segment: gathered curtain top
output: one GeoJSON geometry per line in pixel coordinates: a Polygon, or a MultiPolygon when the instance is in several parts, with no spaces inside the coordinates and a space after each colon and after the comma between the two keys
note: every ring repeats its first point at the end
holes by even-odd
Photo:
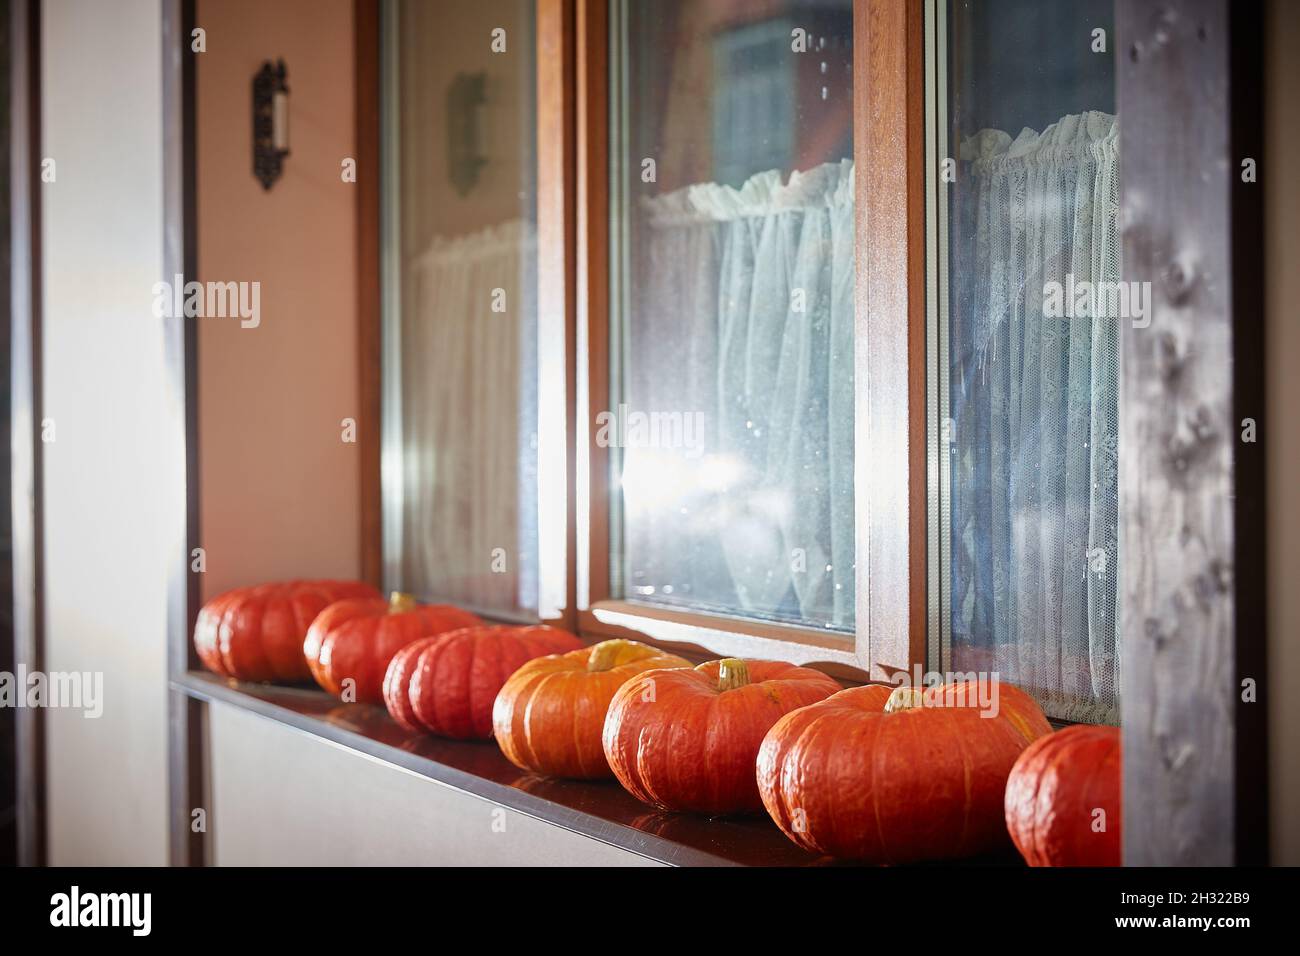
{"type": "Polygon", "coordinates": [[[536,225],[529,220],[513,219],[467,234],[448,237],[438,236],[433,239],[423,252],[413,258],[412,265],[416,268],[426,268],[452,263],[464,263],[506,255],[525,247],[536,240],[536,225]]]}
{"type": "Polygon", "coordinates": [[[1098,110],[1065,116],[1039,133],[1025,127],[1014,140],[1006,131],[985,128],[961,142],[959,155],[962,160],[971,161],[976,174],[994,173],[1007,166],[1019,162],[1028,163],[1077,162],[1084,150],[1096,153],[1109,147],[1113,148],[1118,138],[1118,124],[1114,115],[1098,110]]]}
{"type": "Polygon", "coordinates": [[[782,183],[782,172],[775,169],[755,174],[738,188],[716,183],[694,184],[660,196],[646,197],[641,200],[642,208],[652,226],[667,226],[713,221],[725,221],[752,216],[764,216],[786,211],[831,206],[852,205],[853,198],[854,164],[849,158],[836,163],[825,163],[806,171],[794,171],[787,182],[782,183]]]}

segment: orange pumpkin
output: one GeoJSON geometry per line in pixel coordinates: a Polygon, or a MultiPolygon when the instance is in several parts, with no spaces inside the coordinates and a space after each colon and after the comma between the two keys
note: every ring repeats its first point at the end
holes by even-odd
{"type": "Polygon", "coordinates": [[[582,643],[570,633],[547,626],[520,627],[479,625],[421,639],[396,652],[390,663],[383,682],[383,699],[393,719],[409,730],[428,732],[445,737],[489,739],[492,735],[492,710],[495,699],[509,675],[533,658],[580,648],[582,643]]]}
{"type": "Polygon", "coordinates": [[[994,850],[1008,844],[1002,806],[1007,777],[1014,762],[1032,741],[1051,731],[1045,717],[1030,695],[1008,684],[999,684],[996,716],[982,716],[974,685],[952,684],[923,693],[907,686],[890,691],[877,685],[850,689],[782,718],[767,734],[757,758],[758,786],[769,815],[794,842],[813,852],[880,863],[899,863],[964,857],[994,850]]]}
{"type": "Polygon", "coordinates": [[[601,734],[611,699],[625,681],[646,670],[690,667],[689,661],[638,642],[614,639],[590,647],[528,661],[508,679],[495,700],[493,712],[494,735],[505,756],[520,768],[554,776],[589,779],[613,776],[602,747],[601,734]]]}
{"type": "Polygon", "coordinates": [[[312,675],[303,652],[303,643],[310,625],[318,613],[331,603],[350,598],[379,598],[381,593],[368,584],[354,581],[316,580],[297,580],[237,588],[212,598],[200,611],[195,624],[194,645],[204,666],[221,676],[250,681],[309,681],[312,675]]]}
{"type": "Polygon", "coordinates": [[[621,784],[639,800],[663,810],[683,810],[714,814],[761,811],[762,805],[755,780],[755,758],[764,735],[783,715],[834,694],[841,686],[823,673],[782,662],[727,659],[700,664],[697,668],[647,671],[624,684],[611,702],[603,731],[603,746],[608,763],[621,784]]]}
{"type": "Polygon", "coordinates": [[[392,656],[403,647],[421,638],[481,623],[476,614],[448,605],[419,605],[410,595],[394,592],[389,600],[360,598],[338,602],[327,607],[313,620],[302,648],[313,677],[322,688],[336,696],[344,696],[343,681],[351,679],[354,683],[351,701],[381,703],[383,679],[392,656]]]}
{"type": "Polygon", "coordinates": [[[1075,725],[1036,740],[1019,758],[1012,769],[1005,792],[1005,818],[1012,840],[1030,866],[1121,866],[1121,745],[1118,727],[1075,725]]]}

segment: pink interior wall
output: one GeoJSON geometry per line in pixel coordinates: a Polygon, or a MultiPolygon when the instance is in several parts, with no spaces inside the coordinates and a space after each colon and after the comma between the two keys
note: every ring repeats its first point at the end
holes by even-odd
{"type": "Polygon", "coordinates": [[[261,324],[242,329],[237,319],[198,318],[198,409],[201,541],[206,551],[205,598],[235,585],[299,576],[356,576],[359,572],[359,445],[343,443],[341,420],[359,416],[357,378],[355,185],[341,181],[341,162],[354,151],[353,25],[351,0],[198,0],[196,23],[206,31],[206,51],[197,57],[197,200],[199,280],[261,282],[261,324]],[[264,60],[285,59],[290,91],[290,154],[280,179],[268,193],[253,176],[251,161],[251,82],[264,60]]]}

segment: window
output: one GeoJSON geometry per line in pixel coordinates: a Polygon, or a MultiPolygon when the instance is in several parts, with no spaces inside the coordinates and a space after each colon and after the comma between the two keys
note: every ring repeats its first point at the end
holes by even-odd
{"type": "Polygon", "coordinates": [[[385,579],[389,587],[474,608],[497,617],[537,619],[540,584],[539,488],[543,469],[539,453],[537,217],[536,35],[532,0],[480,0],[472,4],[387,3],[384,7],[384,157],[383,488],[385,579]]]}
{"type": "Polygon", "coordinates": [[[1120,284],[1118,121],[1115,113],[1114,4],[1107,0],[1044,3],[1040,0],[937,0],[928,5],[931,142],[931,311],[939,491],[933,525],[938,557],[932,579],[943,669],[994,672],[1034,693],[1050,715],[1073,720],[1115,721],[1118,703],[1118,442],[1120,321],[1141,321],[1141,292],[1120,284]]]}
{"type": "Polygon", "coordinates": [[[1049,314],[1050,293],[1119,280],[1114,55],[1093,49],[1098,30],[1113,37],[1112,4],[950,0],[901,5],[870,0],[489,2],[440,10],[393,0],[386,12],[384,542],[389,584],[503,617],[555,620],[594,638],[627,632],[721,653],[850,666],[874,679],[895,679],[899,670],[992,671],[1033,691],[1055,717],[1113,721],[1117,713],[1118,324],[1103,310],[1049,314]],[[504,25],[508,51],[493,53],[491,31],[504,25]]]}
{"type": "MultiPolygon", "coordinates": [[[[491,618],[557,621],[591,639],[638,635],[692,654],[766,657],[852,669],[846,677],[896,680],[900,670],[991,671],[1030,690],[1054,718],[1117,722],[1120,673],[1139,673],[1141,660],[1121,661],[1121,616],[1156,590],[1145,582],[1120,598],[1119,419],[1120,343],[1128,322],[1146,322],[1152,293],[1121,280],[1116,73],[1116,5],[1110,0],[770,0],[498,0],[442,6],[385,0],[384,192],[383,551],[388,585],[475,607],[491,618]],[[504,234],[496,272],[450,269],[433,296],[424,285],[432,250],[485,249],[504,234]],[[492,30],[505,26],[509,53],[492,53],[492,30]]],[[[1129,477],[1151,471],[1135,441],[1125,453],[1129,477]]],[[[1153,361],[1124,352],[1147,376],[1153,361]]]]}
{"type": "Polygon", "coordinates": [[[863,117],[899,115],[895,105],[854,110],[871,93],[868,64],[854,63],[855,0],[780,0],[772,3],[518,0],[444,6],[389,0],[383,4],[383,348],[382,549],[387,586],[471,607],[494,619],[553,621],[593,639],[627,634],[728,654],[847,666],[880,679],[919,660],[921,640],[910,624],[909,538],[911,471],[907,398],[906,315],[868,351],[862,279],[871,245],[860,242],[863,117]],[[875,416],[865,432],[867,370],[877,355],[875,416]],[[859,548],[870,539],[876,559],[873,588],[864,588],[859,548]],[[867,521],[869,496],[885,491],[867,521]]]}
{"type": "Polygon", "coordinates": [[[821,629],[843,644],[855,629],[854,362],[854,216],[852,2],[738,4],[721,0],[633,0],[611,5],[611,205],[610,398],[594,438],[609,448],[611,497],[610,593],[635,603],[821,629]]]}

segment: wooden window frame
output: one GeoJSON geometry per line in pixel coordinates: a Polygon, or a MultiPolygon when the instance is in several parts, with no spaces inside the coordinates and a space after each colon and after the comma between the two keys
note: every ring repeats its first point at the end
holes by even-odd
{"type": "Polygon", "coordinates": [[[926,504],[923,92],[921,68],[923,29],[920,6],[882,0],[855,0],[853,110],[856,208],[855,369],[855,423],[856,627],[853,635],[837,636],[815,628],[654,606],[621,598],[610,590],[610,454],[592,441],[597,416],[609,406],[609,161],[608,0],[576,0],[576,245],[579,299],[576,318],[578,412],[574,444],[577,452],[575,596],[579,633],[591,639],[633,635],[683,647],[688,653],[775,658],[814,665],[848,678],[887,681],[926,662],[926,570],[924,549],[926,504]]]}
{"type": "MultiPolygon", "coordinates": [[[[596,416],[609,404],[609,165],[608,0],[537,0],[538,306],[539,340],[563,344],[564,363],[544,363],[538,392],[546,403],[538,417],[564,451],[564,528],[538,547],[548,571],[539,605],[541,619],[571,629],[590,640],[631,636],[672,645],[690,655],[768,657],[815,665],[852,680],[887,680],[926,662],[926,568],[924,551],[912,545],[925,537],[925,350],[922,23],[920,7],[886,0],[854,0],[854,45],[861,51],[854,78],[854,131],[857,203],[856,224],[855,360],[857,607],[855,634],[837,635],[815,628],[653,606],[622,599],[610,590],[609,453],[593,443],[596,416]]],[[[377,185],[372,180],[360,200],[361,393],[378,436],[381,400],[376,358],[381,352],[377,185]]],[[[364,577],[379,584],[383,560],[378,437],[363,445],[361,544],[364,577]]],[[[377,163],[378,109],[361,110],[362,99],[379,95],[373,68],[358,69],[358,153],[377,163]]],[[[374,0],[357,0],[358,36],[368,35],[378,11],[374,0]]],[[[560,497],[557,479],[541,511],[553,514],[560,497]]]]}
{"type": "MultiPolygon", "coordinates": [[[[544,622],[576,630],[573,593],[574,524],[573,520],[574,452],[570,434],[574,413],[574,313],[578,296],[574,278],[574,191],[573,0],[535,0],[536,84],[538,402],[537,430],[538,580],[536,610],[468,607],[483,618],[514,624],[544,622]]],[[[385,21],[383,0],[354,0],[356,79],[359,364],[360,542],[362,578],[378,587],[395,586],[396,564],[383,539],[392,517],[384,512],[383,448],[400,444],[400,431],[384,420],[384,403],[397,391],[384,381],[387,370],[396,367],[399,346],[385,336],[387,274],[395,270],[393,224],[384,217],[384,202],[393,200],[392,184],[383,180],[398,164],[384,143],[387,102],[396,80],[384,62],[384,49],[399,26],[385,21]]],[[[415,593],[420,600],[450,600],[435,590],[415,593]]]]}

